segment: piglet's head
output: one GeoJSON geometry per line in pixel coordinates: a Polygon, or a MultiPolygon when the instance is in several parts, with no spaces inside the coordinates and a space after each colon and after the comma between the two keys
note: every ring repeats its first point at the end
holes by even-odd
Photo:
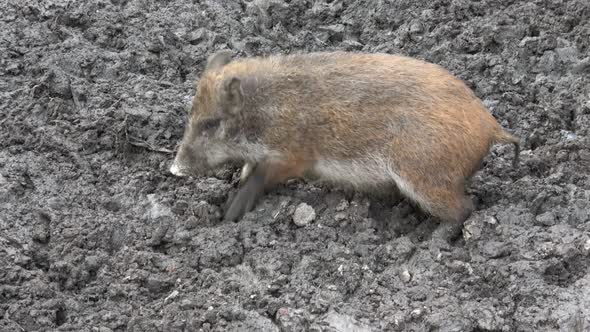
{"type": "Polygon", "coordinates": [[[239,76],[224,73],[224,67],[232,61],[230,51],[221,51],[216,53],[209,58],[204,72],[199,81],[186,128],[173,163],[170,168],[171,173],[178,176],[197,176],[205,174],[209,171],[231,160],[235,153],[232,149],[232,143],[239,131],[239,123],[240,113],[244,107],[244,96],[242,88],[242,81],[239,76]]]}

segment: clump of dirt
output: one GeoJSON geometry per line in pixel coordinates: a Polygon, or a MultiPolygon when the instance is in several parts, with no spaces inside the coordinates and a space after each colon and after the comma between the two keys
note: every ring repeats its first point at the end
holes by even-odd
{"type": "Polygon", "coordinates": [[[373,331],[584,331],[590,328],[590,5],[586,0],[524,1],[432,1],[310,0],[104,1],[25,0],[4,4],[0,18],[0,325],[2,331],[373,331]],[[227,47],[242,56],[301,51],[338,50],[399,53],[441,64],[466,81],[505,127],[523,139],[520,167],[511,169],[512,146],[496,146],[468,188],[478,208],[466,224],[463,238],[439,253],[429,249],[430,236],[436,225],[405,202],[394,205],[361,195],[299,182],[286,185],[266,196],[255,210],[238,223],[221,222],[221,206],[237,183],[234,170],[221,170],[216,178],[176,179],[167,172],[174,148],[181,137],[197,76],[210,53],[227,47]],[[315,218],[297,225],[292,221],[295,210],[302,202],[312,207],[315,218]]]}

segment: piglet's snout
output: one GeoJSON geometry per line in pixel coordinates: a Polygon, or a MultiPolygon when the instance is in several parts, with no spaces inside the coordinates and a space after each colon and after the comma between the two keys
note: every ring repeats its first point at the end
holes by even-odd
{"type": "Polygon", "coordinates": [[[186,175],[182,173],[177,161],[175,160],[172,164],[169,170],[171,174],[172,174],[176,176],[182,176],[186,175]]]}

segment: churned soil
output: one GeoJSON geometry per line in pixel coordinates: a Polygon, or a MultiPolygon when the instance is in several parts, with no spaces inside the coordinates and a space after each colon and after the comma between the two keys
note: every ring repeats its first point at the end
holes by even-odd
{"type": "Polygon", "coordinates": [[[300,0],[205,0],[201,1],[111,0],[4,0],[0,6],[0,331],[590,331],[590,2],[586,0],[396,0],[300,0]],[[268,193],[253,212],[237,223],[220,221],[221,206],[237,186],[237,169],[223,169],[211,178],[175,178],[167,170],[183,131],[195,83],[208,55],[219,49],[231,49],[239,56],[330,50],[400,53],[440,64],[467,82],[505,128],[523,139],[520,166],[512,169],[513,146],[496,145],[467,189],[478,207],[465,226],[462,237],[439,252],[428,245],[437,224],[405,201],[397,203],[297,180],[268,193]]]}

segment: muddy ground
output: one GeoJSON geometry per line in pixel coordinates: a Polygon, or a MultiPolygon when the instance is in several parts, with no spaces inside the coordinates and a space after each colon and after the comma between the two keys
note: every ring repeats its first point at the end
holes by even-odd
{"type": "Polygon", "coordinates": [[[590,331],[590,3],[586,0],[451,0],[400,0],[294,1],[282,0],[126,1],[8,0],[0,4],[0,330],[6,331],[383,331],[590,331]],[[369,197],[311,183],[292,182],[265,196],[256,210],[237,223],[219,221],[220,207],[237,183],[235,170],[222,170],[213,178],[184,179],[171,177],[167,171],[183,129],[196,78],[211,52],[228,47],[240,56],[322,50],[354,50],[407,54],[440,64],[468,82],[503,126],[523,139],[520,167],[511,169],[512,146],[495,146],[468,190],[478,207],[458,241],[439,252],[428,247],[435,224],[406,202],[394,205],[369,197]],[[316,219],[303,228],[293,223],[294,209],[303,202],[314,208],[316,219]]]}

